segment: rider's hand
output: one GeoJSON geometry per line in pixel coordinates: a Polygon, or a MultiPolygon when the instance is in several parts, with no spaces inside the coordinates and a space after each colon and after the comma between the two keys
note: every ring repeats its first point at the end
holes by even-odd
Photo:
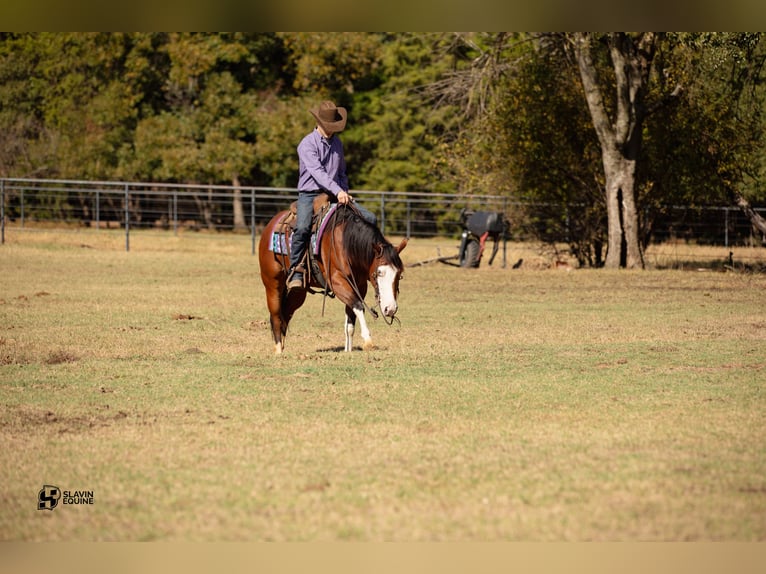
{"type": "Polygon", "coordinates": [[[342,191],[337,194],[338,203],[342,204],[346,204],[351,202],[352,199],[350,195],[346,191],[342,191]]]}

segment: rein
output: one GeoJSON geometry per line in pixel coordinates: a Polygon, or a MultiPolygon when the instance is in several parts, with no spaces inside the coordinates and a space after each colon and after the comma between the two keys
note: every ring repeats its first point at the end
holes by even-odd
{"type": "MultiPolygon", "coordinates": [[[[342,275],[351,287],[365,309],[372,315],[374,319],[378,319],[379,315],[375,308],[369,306],[361,294],[355,278],[352,272],[351,277],[342,270],[341,271],[342,275]]],[[[377,273],[372,273],[369,278],[374,287],[376,301],[379,305],[380,298],[377,273]]],[[[399,319],[395,316],[390,319],[383,317],[385,323],[390,326],[395,320],[401,324],[399,319]]],[[[333,216],[332,229],[333,236],[337,225],[337,208],[336,212],[333,216]]],[[[328,283],[330,275],[330,262],[328,262],[328,283]]],[[[346,204],[338,207],[344,209],[349,208],[346,204]]],[[[336,246],[333,241],[332,245],[333,253],[336,246]]],[[[351,268],[350,260],[349,262],[349,268],[351,268]]]]}

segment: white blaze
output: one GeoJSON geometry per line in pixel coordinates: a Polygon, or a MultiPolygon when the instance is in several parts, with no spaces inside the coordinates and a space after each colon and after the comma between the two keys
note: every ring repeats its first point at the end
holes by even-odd
{"type": "Polygon", "coordinates": [[[397,311],[398,308],[394,288],[395,281],[397,276],[397,271],[392,265],[381,265],[377,270],[377,279],[380,302],[380,308],[385,317],[393,317],[397,311]]]}

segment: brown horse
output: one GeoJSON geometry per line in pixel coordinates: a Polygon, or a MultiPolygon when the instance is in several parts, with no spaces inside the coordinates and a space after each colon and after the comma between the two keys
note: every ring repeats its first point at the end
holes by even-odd
{"type": "Polygon", "coordinates": [[[285,222],[291,212],[283,211],[274,216],[265,228],[259,243],[259,259],[261,276],[265,291],[276,354],[283,352],[288,325],[295,312],[305,301],[307,293],[325,292],[335,296],[345,304],[345,351],[351,351],[356,319],[360,322],[364,350],[374,347],[364,313],[367,308],[376,318],[378,314],[365,303],[368,281],[373,285],[377,302],[384,317],[392,321],[398,309],[397,298],[403,267],[399,254],[407,244],[406,238],[396,247],[387,241],[379,229],[361,217],[351,205],[335,205],[333,210],[322,225],[323,232],[319,238],[315,258],[321,277],[310,271],[309,289],[294,289],[288,292],[286,288],[287,273],[289,265],[289,249],[292,230],[285,222]]]}

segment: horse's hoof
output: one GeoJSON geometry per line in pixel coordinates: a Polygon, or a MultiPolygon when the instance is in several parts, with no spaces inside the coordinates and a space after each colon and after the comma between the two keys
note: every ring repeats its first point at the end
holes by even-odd
{"type": "Polygon", "coordinates": [[[275,343],[275,355],[281,355],[283,351],[283,346],[281,343],[277,343],[276,345],[275,343]]]}
{"type": "Polygon", "coordinates": [[[368,351],[376,349],[376,345],[371,341],[373,340],[368,340],[363,342],[363,350],[368,351]]]}

